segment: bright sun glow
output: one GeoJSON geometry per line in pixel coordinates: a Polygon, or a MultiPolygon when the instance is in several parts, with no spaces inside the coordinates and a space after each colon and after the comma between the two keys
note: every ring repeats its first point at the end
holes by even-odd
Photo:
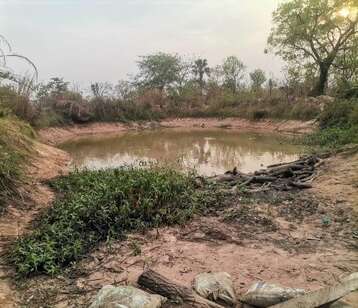
{"type": "Polygon", "coordinates": [[[347,18],[350,14],[350,10],[347,8],[342,8],[339,13],[342,17],[347,18]]]}

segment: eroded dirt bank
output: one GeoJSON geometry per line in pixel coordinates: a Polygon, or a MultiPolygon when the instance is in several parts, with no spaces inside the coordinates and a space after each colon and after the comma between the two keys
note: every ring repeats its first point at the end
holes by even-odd
{"type": "Polygon", "coordinates": [[[35,142],[34,147],[35,151],[31,162],[26,173],[27,175],[27,182],[19,191],[21,201],[9,205],[4,215],[0,217],[0,254],[1,258],[0,271],[0,307],[16,307],[20,304],[17,292],[13,283],[14,273],[13,269],[8,267],[5,260],[3,258],[8,246],[22,234],[31,231],[31,223],[39,213],[43,209],[51,205],[54,195],[52,191],[43,182],[56,176],[67,172],[67,168],[70,158],[67,153],[53,147],[40,143],[35,142]]]}
{"type": "Polygon", "coordinates": [[[189,128],[193,127],[212,128],[225,128],[247,130],[271,132],[289,133],[302,134],[310,132],[314,130],[316,126],[314,121],[306,121],[306,122],[290,120],[286,121],[275,121],[271,120],[253,121],[237,118],[227,118],[223,119],[211,118],[184,118],[180,119],[168,119],[157,122],[153,122],[131,123],[127,124],[121,123],[96,123],[41,129],[39,135],[42,141],[48,144],[55,145],[62,143],[70,139],[81,136],[95,134],[103,134],[120,132],[125,130],[146,129],[162,127],[171,128],[189,128]]]}

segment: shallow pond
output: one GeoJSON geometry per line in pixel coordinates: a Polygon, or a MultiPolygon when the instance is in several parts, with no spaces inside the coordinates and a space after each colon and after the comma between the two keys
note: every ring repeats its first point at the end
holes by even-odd
{"type": "Polygon", "coordinates": [[[100,169],[98,168],[116,167],[128,164],[145,164],[151,162],[170,165],[180,169],[195,168],[199,174],[206,175],[220,174],[237,166],[240,171],[247,172],[254,171],[271,164],[297,159],[302,152],[303,148],[285,141],[279,134],[258,133],[221,129],[172,129],[164,129],[141,131],[128,131],[110,135],[96,135],[83,137],[64,143],[60,147],[70,153],[73,159],[73,166],[79,168],[100,169]]]}

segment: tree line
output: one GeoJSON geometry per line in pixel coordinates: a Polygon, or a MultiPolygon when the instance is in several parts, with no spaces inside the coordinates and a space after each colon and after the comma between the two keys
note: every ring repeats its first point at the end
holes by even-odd
{"type": "Polygon", "coordinates": [[[358,97],[358,0],[289,0],[281,3],[273,13],[272,27],[265,52],[275,53],[287,62],[279,81],[258,68],[250,72],[237,55],[227,56],[220,65],[212,66],[207,59],[202,57],[192,58],[184,57],[178,54],[159,52],[139,57],[137,61],[137,73],[126,80],[120,80],[115,86],[105,82],[95,82],[90,85],[91,97],[86,98],[62,78],[52,78],[48,83],[36,84],[37,69],[29,59],[13,51],[4,37],[0,36],[0,85],[5,96],[9,98],[9,91],[30,98],[31,103],[41,106],[67,106],[72,110],[74,105],[69,102],[91,102],[95,114],[100,114],[99,118],[106,119],[105,112],[118,114],[126,108],[138,116],[139,110],[164,111],[165,115],[169,109],[173,114],[180,109],[192,112],[215,115],[222,114],[235,113],[238,106],[254,102],[262,104],[261,109],[266,110],[273,107],[272,101],[292,102],[294,97],[319,96],[326,93],[335,96],[358,97]],[[26,60],[34,68],[34,74],[29,78],[15,75],[7,66],[7,60],[10,56],[26,60]]]}

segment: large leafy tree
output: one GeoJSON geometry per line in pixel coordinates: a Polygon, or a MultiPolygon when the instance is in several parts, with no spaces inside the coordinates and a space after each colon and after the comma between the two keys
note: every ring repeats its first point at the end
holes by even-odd
{"type": "Polygon", "coordinates": [[[160,52],[146,56],[142,56],[138,62],[138,66],[139,72],[135,78],[135,84],[142,87],[159,89],[161,92],[173,85],[181,81],[181,76],[180,74],[181,70],[181,60],[177,54],[173,54],[175,55],[160,52]]]}
{"type": "Polygon", "coordinates": [[[222,70],[224,81],[225,86],[229,88],[234,93],[236,93],[239,84],[242,79],[243,79],[245,71],[245,67],[243,63],[235,56],[230,56],[225,59],[223,64],[222,66],[222,70]]]}
{"type": "Polygon", "coordinates": [[[358,12],[357,8],[358,4],[358,0],[292,0],[283,2],[273,14],[273,21],[274,25],[268,40],[268,44],[285,60],[291,62],[306,63],[310,62],[315,64],[319,73],[319,77],[315,86],[312,92],[313,95],[319,95],[323,94],[329,77],[330,70],[335,63],[340,54],[344,51],[351,45],[351,41],[355,39],[357,35],[358,12]]]}

